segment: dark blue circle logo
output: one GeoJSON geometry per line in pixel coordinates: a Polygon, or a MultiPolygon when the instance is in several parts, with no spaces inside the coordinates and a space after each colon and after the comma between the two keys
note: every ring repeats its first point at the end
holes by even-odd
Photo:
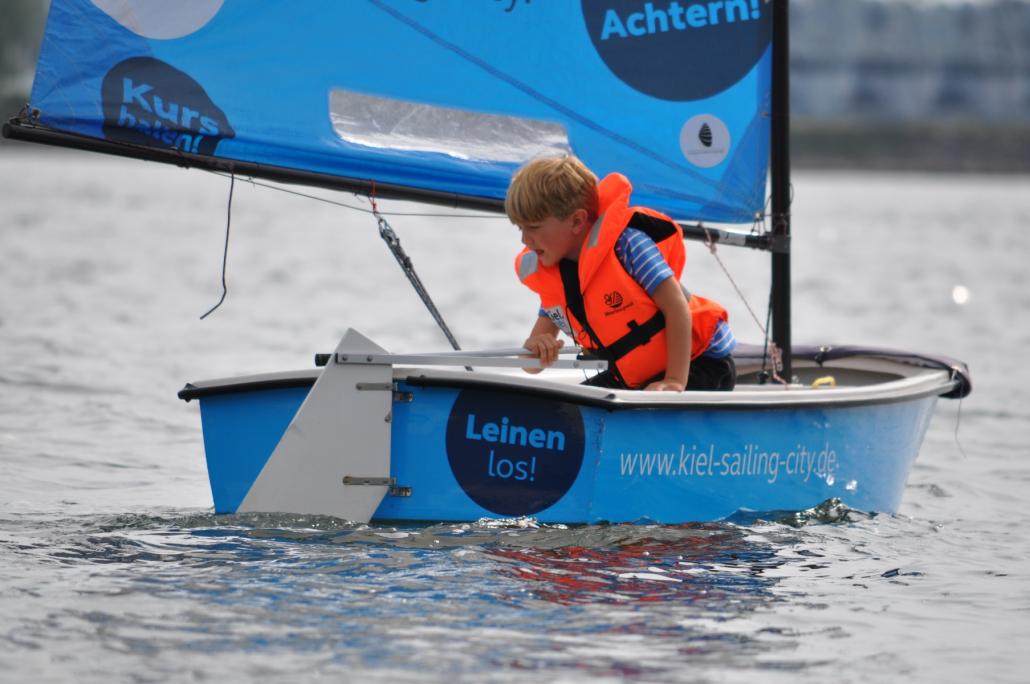
{"type": "Polygon", "coordinates": [[[120,62],[107,73],[101,86],[104,117],[103,131],[106,138],[134,144],[178,149],[183,152],[212,156],[220,140],[236,136],[224,112],[214,103],[200,84],[187,74],[162,61],[148,57],[135,57],[120,62]]]}
{"type": "Polygon", "coordinates": [[[508,516],[532,515],[551,506],[565,495],[577,478],[582,465],[585,445],[583,422],[579,407],[543,398],[513,395],[467,388],[460,392],[450,413],[446,433],[446,446],[449,464],[458,483],[472,500],[493,513],[508,516]]]}
{"type": "Polygon", "coordinates": [[[675,101],[684,101],[704,99],[725,90],[745,76],[761,58],[770,43],[772,24],[772,8],[768,0],[725,0],[721,2],[691,2],[687,0],[582,0],[582,10],[588,32],[599,55],[615,75],[630,87],[657,98],[675,101]]]}

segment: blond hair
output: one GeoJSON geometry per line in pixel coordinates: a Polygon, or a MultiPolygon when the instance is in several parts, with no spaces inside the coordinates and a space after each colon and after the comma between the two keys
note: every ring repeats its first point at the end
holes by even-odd
{"type": "Polygon", "coordinates": [[[524,164],[513,176],[505,198],[505,211],[513,224],[520,225],[538,222],[550,216],[565,219],[578,209],[586,209],[591,221],[596,219],[598,208],[597,178],[576,156],[567,156],[536,159],[524,164]]]}

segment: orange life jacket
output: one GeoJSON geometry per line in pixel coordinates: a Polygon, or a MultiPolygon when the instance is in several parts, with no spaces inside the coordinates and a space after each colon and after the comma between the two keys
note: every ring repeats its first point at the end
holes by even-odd
{"type": "MultiPolygon", "coordinates": [[[[583,347],[608,360],[613,373],[631,388],[639,387],[665,371],[667,360],[665,320],[654,301],[624,268],[615,253],[616,242],[627,226],[641,230],[654,240],[678,281],[682,273],[686,257],[681,228],[668,216],[644,207],[629,207],[632,186],[622,174],[610,174],[599,183],[599,216],[582,245],[578,261],[565,260],[554,266],[543,266],[535,252],[526,248],[516,258],[516,271],[521,281],[540,296],[542,308],[556,325],[583,347]]],[[[691,356],[695,358],[707,350],[719,321],[728,319],[726,311],[716,302],[688,294],[692,323],[691,356]]]]}

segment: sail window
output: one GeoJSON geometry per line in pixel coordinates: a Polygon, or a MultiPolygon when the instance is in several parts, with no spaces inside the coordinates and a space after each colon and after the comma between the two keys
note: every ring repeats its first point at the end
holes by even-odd
{"type": "Polygon", "coordinates": [[[333,89],[330,93],[330,116],[334,132],[346,142],[371,147],[423,153],[440,153],[464,160],[519,163],[534,157],[567,154],[571,152],[566,129],[562,124],[536,119],[490,114],[383,97],[365,95],[342,89],[333,89]]]}

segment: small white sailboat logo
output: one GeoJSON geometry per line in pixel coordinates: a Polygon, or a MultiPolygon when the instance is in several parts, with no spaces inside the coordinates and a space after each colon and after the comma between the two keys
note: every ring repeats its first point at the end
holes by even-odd
{"type": "Polygon", "coordinates": [[[713,136],[711,128],[707,123],[703,123],[698,134],[698,138],[705,147],[711,147],[713,142],[713,136]]]}
{"type": "Polygon", "coordinates": [[[731,148],[732,139],[728,128],[724,122],[719,118],[710,114],[699,114],[692,117],[684,123],[681,129],[679,138],[681,151],[689,163],[701,168],[711,168],[720,164],[725,160],[731,148]]]}

